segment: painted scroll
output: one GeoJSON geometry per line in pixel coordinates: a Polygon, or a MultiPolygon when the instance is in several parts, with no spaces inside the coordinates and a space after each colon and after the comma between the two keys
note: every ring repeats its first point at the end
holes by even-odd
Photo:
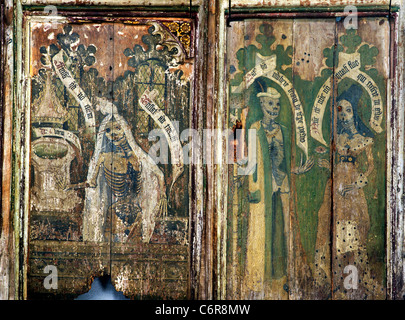
{"type": "Polygon", "coordinates": [[[193,71],[193,21],[189,19],[133,19],[132,23],[106,23],[58,24],[57,29],[49,29],[46,23],[31,21],[30,26],[32,87],[31,114],[31,176],[30,247],[28,285],[28,298],[73,298],[88,290],[93,278],[104,273],[110,275],[115,289],[132,298],[185,298],[187,294],[189,267],[188,260],[188,169],[184,164],[179,132],[190,127],[189,116],[191,108],[191,82],[193,71]],[[159,162],[149,150],[156,149],[155,137],[150,132],[161,132],[159,144],[167,144],[171,156],[168,162],[159,162]],[[45,265],[54,265],[58,271],[58,289],[51,290],[43,286],[45,265]],[[151,103],[156,110],[151,114],[151,103]]]}
{"type": "Polygon", "coordinates": [[[230,127],[235,131],[239,129],[256,129],[256,169],[248,176],[238,175],[238,168],[242,167],[251,150],[248,134],[239,135],[228,155],[236,160],[229,167],[228,230],[227,238],[228,258],[227,298],[257,299],[384,299],[385,293],[385,182],[386,139],[385,141],[387,59],[389,55],[389,26],[385,18],[360,19],[358,29],[344,29],[343,23],[331,19],[259,20],[234,21],[228,29],[228,54],[230,127]],[[262,62],[271,67],[271,72],[261,66],[262,62]]]}

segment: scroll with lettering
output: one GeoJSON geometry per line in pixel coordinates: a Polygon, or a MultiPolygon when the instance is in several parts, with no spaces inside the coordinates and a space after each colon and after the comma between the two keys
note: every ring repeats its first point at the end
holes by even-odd
{"type": "Polygon", "coordinates": [[[41,137],[57,137],[65,139],[70,142],[81,152],[81,146],[79,138],[76,135],[69,131],[57,128],[47,127],[42,127],[40,128],[33,128],[33,131],[38,138],[41,137]]]}
{"type": "Polygon", "coordinates": [[[180,176],[184,169],[183,152],[182,150],[178,132],[172,122],[157,105],[153,100],[157,93],[156,90],[148,91],[150,90],[146,89],[139,99],[139,105],[147,112],[163,131],[170,148],[171,154],[171,164],[174,164],[173,171],[173,179],[171,185],[169,189],[169,193],[176,180],[180,176]]]}
{"type": "MultiPolygon", "coordinates": [[[[335,73],[336,82],[338,83],[345,78],[349,78],[359,83],[368,93],[371,99],[371,106],[372,110],[371,117],[369,121],[371,127],[375,132],[380,133],[382,132],[381,124],[382,120],[382,98],[378,87],[370,76],[360,70],[361,62],[360,53],[349,54],[341,52],[339,54],[339,62],[338,67],[335,73]]],[[[317,96],[312,110],[310,131],[313,138],[325,145],[329,145],[325,141],[322,134],[322,124],[326,106],[331,94],[332,82],[332,75],[325,82],[320,89],[317,96]]]]}
{"type": "Polygon", "coordinates": [[[63,55],[66,53],[62,50],[53,57],[52,61],[55,71],[59,78],[81,107],[85,120],[86,125],[88,129],[93,133],[95,138],[95,121],[94,112],[89,99],[85,93],[80,87],[75,80],[66,66],[64,60],[63,55]]]}
{"type": "Polygon", "coordinates": [[[277,83],[283,90],[286,94],[290,102],[294,116],[297,146],[304,151],[306,158],[308,158],[308,152],[307,129],[303,108],[298,95],[291,82],[284,76],[276,70],[276,54],[269,57],[264,57],[258,53],[256,55],[256,66],[249,71],[244,77],[242,83],[238,86],[232,87],[232,93],[240,93],[245,89],[249,88],[258,77],[265,77],[277,83]]]}

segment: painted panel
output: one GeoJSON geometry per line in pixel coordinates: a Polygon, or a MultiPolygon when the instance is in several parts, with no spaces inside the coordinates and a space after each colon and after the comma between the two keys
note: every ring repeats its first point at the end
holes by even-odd
{"type": "Polygon", "coordinates": [[[357,29],[345,29],[343,22],[332,19],[274,19],[234,21],[228,29],[229,113],[229,125],[234,131],[229,154],[234,163],[229,166],[228,232],[228,298],[292,299],[306,298],[325,299],[385,299],[385,217],[386,211],[385,172],[386,150],[386,82],[389,64],[389,24],[386,18],[361,18],[357,29]]]}
{"type": "Polygon", "coordinates": [[[193,67],[194,24],[192,19],[133,19],[124,22],[45,23],[32,19],[28,24],[31,50],[29,55],[31,84],[30,229],[28,288],[28,297],[73,297],[88,290],[93,278],[98,275],[109,274],[116,289],[133,298],[157,297],[162,298],[183,298],[187,297],[189,266],[189,224],[188,167],[184,162],[179,133],[190,126],[193,67]],[[58,289],[48,290],[44,285],[44,267],[52,264],[58,269],[58,289]]]}
{"type": "MultiPolygon", "coordinates": [[[[242,47],[231,44],[228,48],[240,49],[234,53],[238,63],[229,64],[234,77],[231,81],[230,106],[230,119],[235,129],[240,128],[253,129],[255,147],[251,152],[251,137],[240,136],[236,148],[231,150],[237,161],[243,160],[246,151],[248,156],[258,159],[252,167],[245,168],[249,172],[238,173],[238,165],[234,165],[231,172],[229,208],[231,215],[227,217],[233,224],[230,233],[232,241],[228,247],[231,251],[233,276],[232,281],[232,293],[243,299],[261,299],[266,298],[285,299],[289,294],[283,289],[287,283],[287,266],[290,235],[290,204],[289,193],[290,185],[291,131],[286,129],[292,120],[291,111],[287,107],[291,96],[296,96],[291,82],[292,76],[291,61],[292,47],[292,20],[278,20],[263,24],[259,19],[234,24],[244,24],[239,35],[242,47]],[[273,30],[280,30],[277,41],[273,34],[273,30]],[[261,103],[266,105],[266,109],[261,110],[261,103]],[[274,159],[268,153],[274,151],[274,159]],[[237,70],[247,70],[245,74],[237,70]],[[248,145],[247,150],[243,150],[244,145],[248,145]],[[268,74],[272,76],[261,76],[268,74]]],[[[232,51],[227,54],[233,57],[232,51]]]]}
{"type": "Polygon", "coordinates": [[[386,165],[386,128],[383,120],[386,119],[386,107],[389,47],[389,25],[387,19],[375,19],[365,18],[359,20],[358,33],[345,31],[342,24],[338,24],[338,66],[335,72],[335,80],[337,84],[336,105],[336,128],[334,132],[336,144],[333,165],[333,220],[332,224],[334,240],[332,248],[332,269],[333,297],[337,299],[385,299],[386,276],[385,259],[386,165]],[[358,284],[356,290],[348,290],[342,282],[347,266],[355,267],[358,272],[358,284]]]}

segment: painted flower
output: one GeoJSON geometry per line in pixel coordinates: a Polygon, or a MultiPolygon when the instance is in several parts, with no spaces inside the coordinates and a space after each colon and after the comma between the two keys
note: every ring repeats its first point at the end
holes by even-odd
{"type": "Polygon", "coordinates": [[[175,22],[171,22],[173,23],[170,23],[168,27],[169,27],[170,32],[175,33],[177,32],[179,28],[179,24],[175,22]]]}
{"type": "Polygon", "coordinates": [[[183,45],[188,46],[190,43],[190,36],[188,35],[184,35],[180,37],[180,41],[183,45]]]}
{"type": "Polygon", "coordinates": [[[180,27],[180,32],[182,33],[186,33],[190,32],[191,28],[189,24],[187,23],[183,23],[180,27]]]}

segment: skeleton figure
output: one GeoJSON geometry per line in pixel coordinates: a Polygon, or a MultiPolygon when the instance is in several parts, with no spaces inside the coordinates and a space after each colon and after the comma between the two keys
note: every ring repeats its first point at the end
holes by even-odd
{"type": "Polygon", "coordinates": [[[111,190],[116,200],[110,207],[111,214],[115,213],[125,226],[124,234],[130,236],[130,226],[133,231],[140,221],[140,214],[142,211],[138,204],[137,197],[140,191],[141,185],[140,181],[141,165],[138,158],[131,149],[123,131],[120,125],[112,118],[107,124],[105,130],[105,136],[110,142],[110,147],[111,151],[107,152],[102,152],[99,157],[93,177],[88,182],[88,186],[94,188],[97,184],[97,177],[99,173],[103,173],[107,184],[111,190]],[[135,226],[133,222],[137,222],[135,226]]]}
{"type": "Polygon", "coordinates": [[[115,196],[119,199],[125,198],[130,188],[130,184],[134,182],[136,189],[136,193],[139,193],[139,173],[141,170],[141,164],[137,157],[131,149],[121,127],[113,118],[106,126],[105,133],[106,137],[111,141],[113,150],[110,152],[102,152],[97,163],[95,173],[89,183],[89,187],[96,187],[96,178],[101,168],[102,169],[108,185],[112,190],[115,196]],[[135,182],[132,179],[128,180],[128,177],[135,177],[135,182]]]}
{"type": "Polygon", "coordinates": [[[144,242],[149,242],[154,229],[157,216],[167,214],[166,190],[163,173],[150,157],[136,143],[127,122],[118,113],[115,105],[105,100],[100,100],[97,110],[106,115],[99,127],[94,155],[90,162],[87,180],[72,187],[77,188],[86,188],[86,195],[83,225],[83,239],[89,241],[108,241],[111,234],[113,241],[122,242],[140,239],[144,242]]]}

